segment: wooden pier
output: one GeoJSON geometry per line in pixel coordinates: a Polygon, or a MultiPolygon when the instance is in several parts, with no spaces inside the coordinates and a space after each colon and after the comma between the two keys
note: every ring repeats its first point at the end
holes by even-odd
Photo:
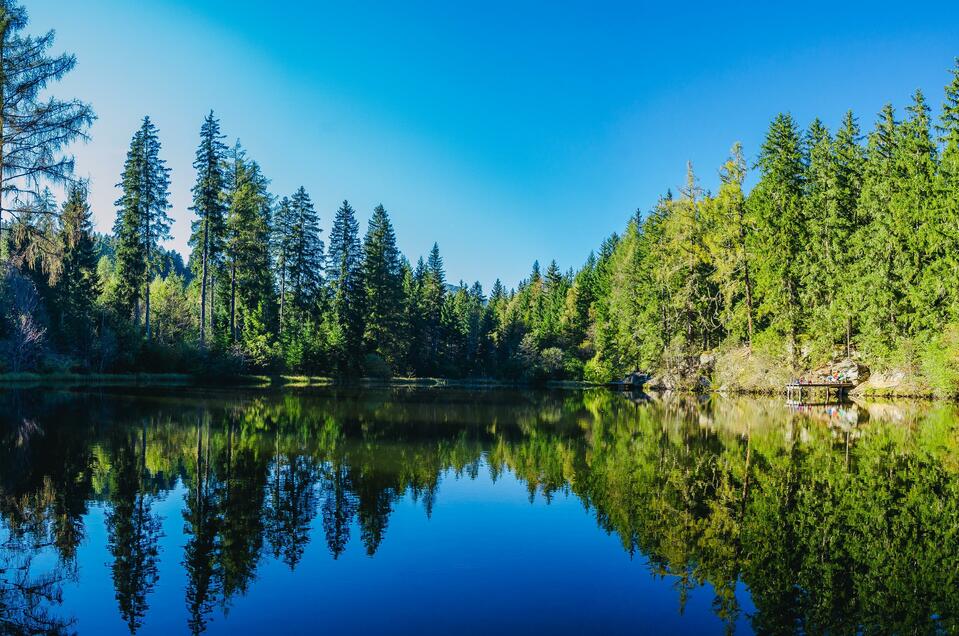
{"type": "Polygon", "coordinates": [[[849,390],[855,387],[855,384],[848,382],[793,382],[786,385],[786,392],[787,400],[793,402],[803,403],[804,396],[808,398],[815,396],[825,398],[823,402],[829,402],[830,394],[834,392],[836,401],[842,401],[846,396],[849,390]]]}

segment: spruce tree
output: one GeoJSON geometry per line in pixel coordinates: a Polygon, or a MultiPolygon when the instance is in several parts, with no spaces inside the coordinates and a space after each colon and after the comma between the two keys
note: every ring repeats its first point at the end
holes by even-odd
{"type": "Polygon", "coordinates": [[[899,229],[894,221],[891,208],[892,196],[899,187],[895,160],[900,137],[894,109],[887,103],[880,112],[875,129],[869,136],[863,173],[863,179],[857,214],[859,221],[858,231],[853,236],[854,249],[858,258],[854,266],[853,296],[859,299],[858,321],[862,337],[860,343],[870,355],[882,357],[889,352],[899,333],[898,324],[902,309],[903,295],[897,276],[897,264],[901,259],[902,243],[899,237],[899,229]]]}
{"type": "Polygon", "coordinates": [[[834,140],[834,160],[835,164],[832,202],[833,228],[831,253],[836,287],[831,315],[834,322],[838,321],[843,335],[846,357],[851,354],[853,324],[861,305],[855,290],[855,266],[858,256],[855,251],[855,238],[864,220],[859,210],[859,201],[861,196],[865,165],[865,154],[861,144],[861,134],[858,122],[851,111],[847,111],[834,140]]]}
{"type": "Polygon", "coordinates": [[[30,36],[23,33],[28,23],[27,11],[14,0],[0,0],[0,231],[5,223],[4,212],[36,208],[43,195],[44,183],[61,184],[71,182],[74,165],[73,158],[63,152],[69,144],[79,139],[87,139],[87,131],[95,118],[92,107],[78,100],[62,100],[49,96],[47,89],[68,74],[76,64],[75,56],[67,54],[50,57],[49,52],[54,42],[54,31],[38,36],[30,36]]]}
{"type": "Polygon", "coordinates": [[[132,140],[119,185],[123,193],[116,203],[119,209],[115,230],[118,241],[117,251],[118,299],[125,312],[133,311],[137,324],[139,320],[139,300],[143,297],[147,340],[151,338],[150,298],[149,285],[155,271],[160,242],[170,238],[171,219],[168,215],[169,203],[169,170],[159,155],[161,148],[157,128],[147,115],[132,140]]]}
{"type": "Polygon", "coordinates": [[[193,261],[200,270],[200,306],[199,339],[201,348],[206,344],[207,295],[209,278],[220,258],[225,237],[225,202],[224,189],[225,185],[224,164],[226,148],[222,141],[224,137],[220,132],[219,122],[211,111],[205,119],[200,131],[200,141],[193,166],[197,173],[196,182],[192,189],[193,203],[190,209],[195,213],[197,219],[193,222],[190,244],[199,258],[193,261]]]}
{"type": "Polygon", "coordinates": [[[422,318],[425,331],[424,341],[427,348],[427,359],[431,368],[429,373],[436,373],[439,365],[443,362],[445,327],[443,323],[443,310],[447,294],[444,263],[437,243],[434,243],[426,262],[424,281],[420,297],[422,318]]]}
{"type": "Polygon", "coordinates": [[[751,216],[755,218],[757,233],[756,267],[757,317],[762,320],[778,335],[786,338],[790,357],[795,362],[798,356],[798,342],[803,326],[801,254],[805,251],[808,241],[807,226],[802,203],[805,167],[803,161],[800,137],[790,114],[780,114],[772,122],[760,151],[757,167],[760,171],[760,180],[750,194],[748,201],[751,216]]]}
{"type": "Polygon", "coordinates": [[[230,195],[230,203],[227,219],[227,241],[225,245],[225,256],[228,267],[228,305],[231,342],[236,342],[244,334],[247,317],[259,310],[258,320],[270,320],[273,316],[273,283],[270,264],[270,212],[272,203],[268,190],[268,181],[263,175],[257,163],[240,158],[233,167],[235,173],[230,195]]]}
{"type": "Polygon", "coordinates": [[[290,266],[294,244],[296,238],[294,234],[296,226],[293,207],[289,197],[283,197],[279,202],[273,212],[273,221],[271,231],[271,246],[274,256],[273,260],[277,279],[279,312],[279,327],[281,333],[287,316],[286,309],[286,302],[288,294],[288,285],[290,278],[290,266]]]}
{"type": "Polygon", "coordinates": [[[320,237],[319,217],[305,188],[301,186],[290,199],[290,204],[293,224],[291,230],[291,248],[288,260],[289,288],[292,305],[301,312],[315,310],[321,288],[324,262],[324,244],[320,237]]]}
{"type": "Polygon", "coordinates": [[[956,58],[954,68],[950,70],[952,78],[945,88],[945,97],[938,127],[940,143],[942,147],[941,159],[937,177],[936,194],[938,201],[938,220],[947,244],[938,264],[939,271],[944,272],[946,286],[949,291],[950,320],[959,320],[959,58],[956,58]]]}
{"type": "Polygon", "coordinates": [[[358,233],[359,227],[354,210],[345,199],[335,215],[329,240],[327,276],[332,302],[333,318],[342,339],[342,351],[341,364],[346,371],[351,371],[358,360],[362,350],[362,340],[364,331],[363,314],[362,252],[358,233]]]}
{"type": "Polygon", "coordinates": [[[744,189],[747,167],[740,143],[735,143],[728,159],[720,170],[721,185],[717,196],[707,207],[706,245],[714,265],[711,277],[722,297],[722,322],[727,332],[739,338],[745,335],[746,342],[751,346],[755,331],[754,320],[755,315],[752,248],[754,238],[754,225],[747,216],[744,189]]]}
{"type": "Polygon", "coordinates": [[[363,243],[363,278],[365,289],[365,338],[367,351],[379,353],[394,370],[402,359],[404,338],[401,321],[404,311],[403,286],[401,260],[396,244],[396,237],[387,212],[382,205],[378,205],[373,211],[363,243]]]}
{"type": "Polygon", "coordinates": [[[943,280],[945,273],[936,268],[948,245],[943,239],[942,227],[936,215],[935,176],[938,169],[938,153],[931,131],[930,110],[922,93],[916,90],[912,102],[907,108],[907,117],[900,128],[900,139],[895,157],[896,174],[899,182],[890,202],[890,208],[905,251],[897,263],[897,274],[905,297],[899,322],[906,335],[912,336],[941,324],[943,309],[947,303],[943,280]]]}
{"type": "Polygon", "coordinates": [[[65,342],[75,347],[88,346],[92,337],[91,326],[94,301],[100,293],[100,283],[97,273],[97,258],[91,209],[87,201],[87,190],[85,184],[75,184],[70,188],[62,210],[60,234],[61,268],[56,287],[58,299],[60,330],[65,342]]]}

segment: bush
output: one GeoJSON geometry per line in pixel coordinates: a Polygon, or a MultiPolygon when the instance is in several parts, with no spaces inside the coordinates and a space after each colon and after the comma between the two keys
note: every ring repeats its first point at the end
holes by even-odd
{"type": "Polygon", "coordinates": [[[959,395],[959,324],[953,324],[946,327],[941,334],[931,339],[922,352],[920,362],[922,370],[932,388],[938,395],[945,396],[959,395]]]}
{"type": "Polygon", "coordinates": [[[386,360],[380,355],[376,353],[368,353],[363,360],[363,369],[364,375],[371,378],[388,379],[392,376],[392,371],[386,360]]]}
{"type": "Polygon", "coordinates": [[[583,379],[588,382],[605,384],[613,380],[613,373],[608,363],[600,358],[599,353],[586,362],[583,368],[583,379]]]}

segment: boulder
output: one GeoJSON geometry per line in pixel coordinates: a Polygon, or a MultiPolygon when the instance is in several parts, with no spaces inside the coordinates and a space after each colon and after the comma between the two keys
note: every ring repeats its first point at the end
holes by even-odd
{"type": "Polygon", "coordinates": [[[627,375],[626,375],[621,384],[628,387],[640,388],[646,384],[650,379],[650,375],[644,372],[639,371],[635,371],[627,375]]]}
{"type": "Polygon", "coordinates": [[[690,356],[674,359],[668,368],[653,376],[647,381],[646,386],[652,389],[660,391],[687,391],[704,392],[710,390],[711,383],[710,378],[715,362],[715,357],[709,354],[704,354],[700,356],[690,356]]]}
{"type": "Polygon", "coordinates": [[[833,362],[816,369],[803,378],[812,382],[847,382],[858,385],[866,381],[870,375],[870,371],[868,367],[849,358],[833,362]]]}

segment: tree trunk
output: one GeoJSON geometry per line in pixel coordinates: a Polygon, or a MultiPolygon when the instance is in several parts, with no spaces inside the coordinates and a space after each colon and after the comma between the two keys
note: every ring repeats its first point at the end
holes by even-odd
{"type": "Polygon", "coordinates": [[[146,339],[148,343],[151,339],[151,307],[150,300],[151,248],[150,226],[149,219],[149,211],[147,211],[146,218],[146,258],[145,309],[146,339]]]}
{"type": "Polygon", "coordinates": [[[285,264],[281,268],[280,302],[279,311],[279,332],[282,336],[285,302],[286,281],[285,272],[285,264]]]}
{"type": "Polygon", "coordinates": [[[849,358],[851,355],[851,317],[847,316],[846,319],[846,358],[849,358]]]}
{"type": "Polygon", "coordinates": [[[207,230],[208,226],[208,222],[204,218],[203,225],[203,241],[202,262],[200,300],[201,302],[201,312],[199,330],[199,339],[201,348],[205,346],[206,326],[205,317],[206,319],[206,302],[207,280],[208,242],[207,230]]]}
{"type": "Polygon", "coordinates": [[[210,299],[209,322],[210,339],[215,340],[215,273],[211,270],[210,277],[210,283],[209,287],[210,291],[210,299]]]}
{"type": "Polygon", "coordinates": [[[231,265],[230,298],[230,326],[231,340],[234,344],[237,340],[236,325],[236,313],[235,315],[236,304],[235,300],[236,294],[236,264],[234,260],[231,265]]]}

